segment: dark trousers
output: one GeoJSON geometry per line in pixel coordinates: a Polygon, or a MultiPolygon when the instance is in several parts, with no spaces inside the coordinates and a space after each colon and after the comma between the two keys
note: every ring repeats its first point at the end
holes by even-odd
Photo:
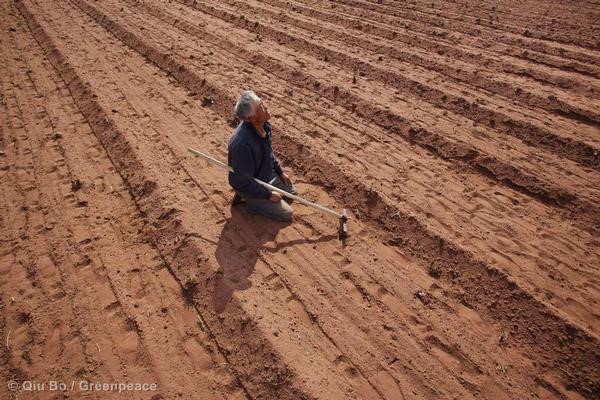
{"type": "MultiPolygon", "coordinates": [[[[244,197],[247,211],[252,214],[260,214],[276,220],[288,222],[292,220],[293,210],[290,205],[294,200],[284,197],[280,202],[274,202],[269,199],[244,197]]],[[[289,193],[296,194],[295,188],[291,184],[291,186],[286,185],[277,175],[269,183],[272,185],[289,193]]]]}

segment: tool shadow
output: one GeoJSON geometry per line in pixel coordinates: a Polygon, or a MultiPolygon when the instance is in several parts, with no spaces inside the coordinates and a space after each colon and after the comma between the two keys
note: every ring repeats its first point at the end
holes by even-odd
{"type": "Polygon", "coordinates": [[[276,252],[286,247],[304,243],[314,243],[337,239],[335,235],[329,235],[314,240],[308,239],[294,240],[278,243],[275,248],[265,247],[265,243],[273,241],[280,230],[292,223],[288,222],[280,222],[258,215],[249,215],[243,207],[231,207],[231,217],[226,221],[218,241],[215,252],[216,259],[220,267],[215,275],[213,295],[213,307],[218,314],[223,312],[235,291],[247,289],[251,287],[250,277],[254,271],[257,261],[260,256],[261,251],[276,252]]]}

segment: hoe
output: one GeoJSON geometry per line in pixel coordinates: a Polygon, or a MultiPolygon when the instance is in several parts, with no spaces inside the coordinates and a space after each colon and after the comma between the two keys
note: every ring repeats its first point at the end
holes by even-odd
{"type": "MultiPolygon", "coordinates": [[[[343,241],[347,238],[348,233],[347,226],[348,218],[346,213],[346,209],[342,209],[341,214],[335,211],[287,192],[274,186],[255,178],[254,179],[257,183],[272,191],[275,191],[283,196],[294,200],[297,202],[327,214],[337,217],[339,221],[338,238],[343,241]]],[[[189,151],[195,155],[203,158],[212,164],[223,168],[233,173],[235,172],[231,167],[224,163],[211,157],[208,155],[192,148],[188,148],[189,151]]]]}

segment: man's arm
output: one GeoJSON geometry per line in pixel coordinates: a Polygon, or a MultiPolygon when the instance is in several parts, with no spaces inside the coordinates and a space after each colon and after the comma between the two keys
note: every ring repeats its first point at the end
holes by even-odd
{"type": "Polygon", "coordinates": [[[289,186],[293,186],[291,180],[288,175],[284,172],[277,158],[273,155],[274,169],[277,174],[280,178],[282,182],[289,186]]]}
{"type": "Polygon", "coordinates": [[[249,196],[269,199],[271,196],[271,191],[257,183],[252,177],[255,167],[255,163],[254,156],[251,150],[248,146],[242,145],[230,150],[231,151],[230,160],[234,173],[229,173],[229,182],[236,192],[249,196]]]}
{"type": "Polygon", "coordinates": [[[274,156],[274,152],[272,152],[272,158],[275,172],[286,185],[292,186],[292,184],[291,180],[288,175],[284,172],[279,161],[275,155],[274,156]]]}
{"type": "Polygon", "coordinates": [[[277,175],[281,175],[283,174],[283,170],[279,161],[272,151],[272,161],[273,159],[274,170],[277,175]]]}
{"type": "Polygon", "coordinates": [[[267,121],[266,123],[265,121],[264,127],[267,132],[269,144],[269,146],[271,149],[271,156],[274,168],[274,170],[276,174],[281,176],[283,173],[284,175],[283,170],[279,161],[275,155],[274,152],[272,145],[272,128],[271,124],[267,121]]]}

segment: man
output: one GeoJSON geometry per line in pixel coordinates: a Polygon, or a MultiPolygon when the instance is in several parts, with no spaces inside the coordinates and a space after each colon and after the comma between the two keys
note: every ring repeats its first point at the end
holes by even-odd
{"type": "Polygon", "coordinates": [[[291,221],[293,212],[289,199],[284,200],[281,195],[258,184],[253,178],[256,178],[293,194],[296,193],[290,179],[283,171],[273,152],[271,141],[271,126],[269,122],[270,114],[260,98],[252,91],[243,91],[234,109],[235,114],[241,121],[229,142],[228,151],[228,163],[233,169],[235,173],[229,173],[229,182],[236,193],[233,201],[234,205],[245,201],[247,212],[255,214],[261,214],[273,219],[281,221],[291,221]]]}

